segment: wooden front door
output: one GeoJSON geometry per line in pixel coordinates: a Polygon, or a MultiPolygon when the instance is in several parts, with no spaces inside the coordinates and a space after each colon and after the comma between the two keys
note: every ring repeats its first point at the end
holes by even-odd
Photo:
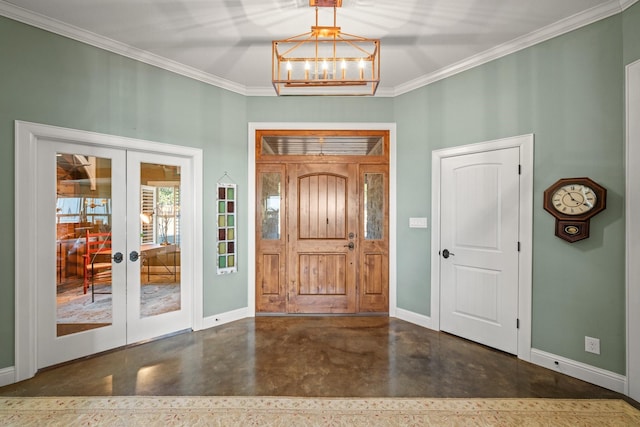
{"type": "Polygon", "coordinates": [[[355,249],[358,213],[357,190],[357,164],[297,164],[290,165],[288,177],[289,189],[288,247],[287,260],[288,267],[289,313],[354,313],[356,306],[356,295],[357,253],[355,249]]]}
{"type": "Polygon", "coordinates": [[[387,313],[389,308],[389,136],[387,131],[270,131],[256,131],[256,272],[255,295],[257,313],[387,313]]]}

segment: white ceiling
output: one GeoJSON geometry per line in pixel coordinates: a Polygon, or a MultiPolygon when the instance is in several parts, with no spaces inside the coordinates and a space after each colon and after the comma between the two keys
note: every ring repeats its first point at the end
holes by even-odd
{"type": "MultiPolygon", "coordinates": [[[[307,0],[0,0],[0,14],[119,53],[247,95],[273,95],[274,91],[271,85],[271,41],[307,32],[315,20],[314,9],[308,6],[307,0]]],[[[393,96],[470,67],[504,55],[622,11],[638,0],[343,0],[343,7],[338,10],[337,23],[345,32],[371,38],[381,38],[381,80],[378,95],[393,96]]],[[[332,8],[323,8],[320,23],[332,25],[332,8]]]]}

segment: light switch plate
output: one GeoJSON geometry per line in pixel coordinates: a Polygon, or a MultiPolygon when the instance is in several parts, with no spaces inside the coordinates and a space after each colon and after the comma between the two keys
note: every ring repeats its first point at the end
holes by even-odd
{"type": "Polygon", "coordinates": [[[427,218],[425,217],[419,217],[415,218],[410,218],[409,221],[409,227],[412,228],[427,228],[427,218]]]}

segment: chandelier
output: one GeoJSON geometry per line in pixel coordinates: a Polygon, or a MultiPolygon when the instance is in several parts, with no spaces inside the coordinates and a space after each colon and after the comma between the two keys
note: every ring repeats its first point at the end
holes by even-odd
{"type": "Polygon", "coordinates": [[[342,96],[363,95],[374,95],[378,87],[380,76],[380,40],[366,38],[345,33],[336,24],[337,8],[342,6],[342,0],[309,0],[309,5],[315,8],[315,23],[310,32],[282,40],[273,40],[272,45],[272,82],[277,95],[338,95],[342,96]],[[322,26],[318,24],[319,7],[333,7],[333,26],[322,26]]]}

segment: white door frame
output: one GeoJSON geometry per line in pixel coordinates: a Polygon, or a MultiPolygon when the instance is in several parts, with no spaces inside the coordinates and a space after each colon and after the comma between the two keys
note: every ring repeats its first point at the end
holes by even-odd
{"type": "Polygon", "coordinates": [[[625,393],[636,401],[640,401],[640,265],[637,261],[640,257],[640,225],[638,221],[640,214],[640,170],[637,166],[640,162],[640,59],[626,67],[626,122],[627,126],[626,135],[626,266],[626,286],[627,344],[627,378],[625,393]]]}
{"type": "Polygon", "coordinates": [[[432,151],[432,225],[431,248],[431,312],[427,327],[436,330],[440,330],[440,224],[441,199],[441,163],[444,158],[501,149],[516,147],[520,148],[520,163],[521,167],[520,188],[520,219],[519,240],[520,244],[519,265],[518,316],[519,320],[517,357],[528,362],[531,358],[531,328],[532,278],[533,182],[533,157],[534,138],[533,134],[532,134],[432,151]]]}
{"type": "Polygon", "coordinates": [[[247,241],[248,253],[247,257],[248,273],[248,316],[254,317],[256,313],[255,294],[256,273],[255,268],[256,257],[255,236],[255,223],[256,207],[255,203],[256,195],[255,135],[257,130],[280,130],[284,129],[297,130],[385,130],[389,131],[389,259],[389,316],[395,317],[397,309],[396,237],[396,123],[337,123],[301,122],[285,123],[269,122],[249,122],[248,127],[248,185],[247,198],[248,212],[247,241]]]}
{"type": "Polygon", "coordinates": [[[15,121],[15,128],[15,373],[15,382],[33,377],[37,371],[36,292],[37,270],[33,265],[32,255],[38,242],[33,225],[37,217],[35,196],[37,183],[36,176],[37,144],[49,140],[124,149],[153,153],[160,153],[191,158],[193,170],[193,182],[184,184],[193,186],[194,192],[193,245],[192,249],[193,259],[192,329],[197,330],[202,328],[202,265],[203,261],[202,242],[202,150],[198,149],[110,135],[20,121],[15,121]]]}

